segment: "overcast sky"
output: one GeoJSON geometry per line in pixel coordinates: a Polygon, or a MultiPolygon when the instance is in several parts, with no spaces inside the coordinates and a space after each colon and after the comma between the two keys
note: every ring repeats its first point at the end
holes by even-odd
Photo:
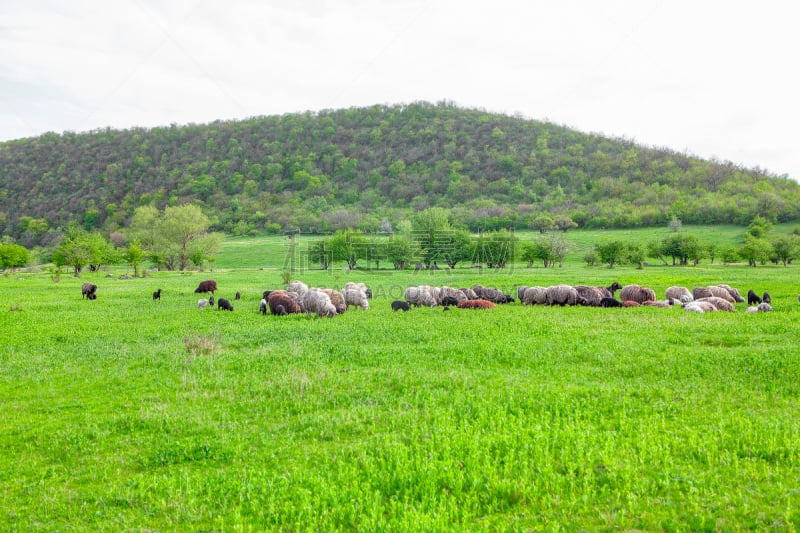
{"type": "Polygon", "coordinates": [[[791,1],[526,1],[418,0],[414,1],[340,0],[251,1],[87,0],[2,0],[0,12],[0,140],[35,136],[41,133],[191,123],[357,106],[448,100],[464,106],[546,120],[584,131],[631,139],[650,146],[664,147],[800,178],[798,53],[800,37],[791,1]]]}

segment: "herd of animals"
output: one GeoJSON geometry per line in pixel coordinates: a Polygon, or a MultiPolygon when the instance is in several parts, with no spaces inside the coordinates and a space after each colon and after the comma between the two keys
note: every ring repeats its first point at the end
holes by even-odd
{"type": "MultiPolygon", "coordinates": [[[[770,294],[766,292],[760,295],[750,288],[744,298],[737,289],[725,284],[690,289],[673,285],[666,290],[664,299],[658,299],[654,290],[634,284],[623,286],[615,281],[609,287],[583,285],[519,286],[516,298],[497,289],[477,285],[472,288],[437,287],[428,285],[410,286],[405,291],[403,300],[393,300],[390,305],[393,311],[408,311],[413,307],[441,307],[448,312],[452,306],[464,309],[492,309],[498,304],[509,304],[518,300],[524,305],[572,306],[577,305],[608,308],[645,306],[664,307],[681,306],[684,310],[699,313],[722,311],[735,312],[735,303],[747,302],[747,313],[772,311],[770,294]],[[619,290],[619,299],[615,294],[619,290]]],[[[372,292],[364,283],[349,282],[340,290],[325,288],[310,288],[302,281],[292,281],[286,290],[264,290],[259,306],[260,313],[280,316],[299,313],[333,318],[353,306],[368,311],[372,292]]],[[[201,309],[216,306],[218,310],[234,311],[232,301],[221,297],[215,300],[216,280],[206,280],[199,283],[194,292],[200,294],[212,293],[210,297],[198,299],[197,306],[201,309]]],[[[97,297],[97,285],[85,282],[82,286],[82,297],[94,301],[97,297]]],[[[153,300],[161,300],[161,288],[152,293],[153,300]]],[[[236,292],[234,300],[240,300],[241,294],[236,292]]]]}

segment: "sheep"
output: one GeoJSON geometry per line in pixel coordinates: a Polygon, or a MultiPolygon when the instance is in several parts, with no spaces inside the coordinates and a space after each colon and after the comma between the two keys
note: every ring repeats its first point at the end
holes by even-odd
{"type": "Polygon", "coordinates": [[[517,296],[521,303],[524,297],[525,290],[529,287],[524,285],[523,285],[518,287],[517,292],[517,296]]]}
{"type": "Polygon", "coordinates": [[[755,305],[762,303],[762,298],[757,295],[752,289],[749,289],[747,295],[747,299],[748,305],[752,306],[755,305]]]}
{"type": "Polygon", "coordinates": [[[608,297],[604,291],[604,288],[600,287],[587,286],[583,285],[574,286],[579,296],[585,299],[590,306],[599,306],[602,299],[608,297]]]}
{"type": "Polygon", "coordinates": [[[267,299],[269,298],[269,295],[274,291],[272,290],[264,290],[262,294],[262,298],[266,300],[267,299]]]}
{"type": "Polygon", "coordinates": [[[716,297],[721,298],[731,303],[735,303],[735,299],[728,290],[723,287],[719,286],[708,286],[709,291],[711,292],[712,296],[716,297]]]}
{"type": "Polygon", "coordinates": [[[671,299],[680,301],[687,303],[694,300],[692,293],[686,287],[676,286],[672,286],[666,289],[665,297],[667,300],[671,299]],[[684,298],[687,300],[684,302],[684,298]]]}
{"type": "Polygon", "coordinates": [[[466,298],[467,299],[478,299],[478,295],[475,292],[475,291],[469,288],[459,288],[459,292],[461,292],[466,298]]]}
{"type": "Polygon", "coordinates": [[[714,296],[709,297],[705,297],[694,301],[708,302],[712,304],[717,310],[722,311],[735,312],[735,308],[732,302],[720,297],[714,296]]]}
{"type": "Polygon", "coordinates": [[[455,305],[459,301],[467,299],[467,297],[459,290],[448,286],[444,286],[439,289],[438,300],[438,304],[444,304],[445,299],[449,297],[449,301],[456,300],[451,304],[455,305]]]}
{"type": "Polygon", "coordinates": [[[773,310],[772,306],[768,303],[764,303],[762,302],[755,306],[748,307],[746,310],[747,313],[765,312],[769,312],[773,310]]]}
{"type": "Polygon", "coordinates": [[[224,298],[219,298],[217,305],[218,310],[224,310],[231,311],[231,313],[234,309],[230,301],[224,298]]]}
{"type": "Polygon", "coordinates": [[[288,314],[285,308],[281,305],[276,305],[275,315],[280,316],[285,316],[288,314]]]}
{"type": "Polygon", "coordinates": [[[693,300],[697,300],[701,298],[713,296],[711,290],[707,287],[695,287],[692,292],[693,300]]]}
{"type": "Polygon", "coordinates": [[[209,305],[213,307],[215,304],[215,300],[213,295],[209,297],[208,301],[209,305]]]}
{"type": "Polygon", "coordinates": [[[762,298],[762,303],[766,303],[771,304],[771,296],[768,292],[764,292],[762,298]]]}
{"type": "Polygon", "coordinates": [[[635,284],[624,286],[620,293],[620,300],[624,301],[633,301],[640,304],[646,301],[652,300],[656,300],[655,292],[652,289],[635,284]]]}
{"type": "Polygon", "coordinates": [[[695,300],[683,306],[684,311],[699,313],[715,312],[719,310],[710,302],[701,300],[695,300]]]}
{"type": "Polygon", "coordinates": [[[304,283],[300,281],[291,281],[288,286],[288,292],[295,292],[301,297],[309,290],[308,286],[304,283]]]}
{"type": "Polygon", "coordinates": [[[331,301],[330,297],[327,293],[320,289],[308,289],[302,296],[302,305],[308,317],[313,313],[321,317],[324,316],[332,319],[337,313],[337,309],[331,301]]]}
{"type": "Polygon", "coordinates": [[[726,284],[719,284],[718,286],[723,288],[728,291],[729,295],[733,298],[735,303],[742,303],[745,301],[738,290],[738,289],[731,287],[726,284]]]}
{"type": "Polygon", "coordinates": [[[349,286],[349,284],[341,291],[348,308],[351,306],[359,306],[364,310],[369,310],[369,302],[365,290],[357,286],[349,286]]]}
{"type": "Polygon", "coordinates": [[[473,289],[478,297],[479,299],[483,299],[488,300],[495,303],[509,303],[509,297],[502,292],[498,289],[494,288],[490,288],[484,287],[480,285],[476,285],[473,289]]]}
{"type": "Polygon", "coordinates": [[[547,303],[546,296],[547,290],[545,287],[537,286],[527,287],[521,300],[523,305],[543,305],[547,303]]]}
{"type": "Polygon", "coordinates": [[[562,306],[567,305],[577,305],[579,296],[578,291],[572,286],[562,284],[562,285],[551,286],[546,289],[546,305],[558,305],[562,306]]]}
{"type": "Polygon", "coordinates": [[[235,294],[235,295],[234,299],[238,301],[239,300],[241,299],[241,295],[239,291],[238,290],[235,294]]]}
{"type": "Polygon", "coordinates": [[[337,314],[343,314],[347,309],[347,304],[345,298],[341,292],[333,289],[327,288],[323,288],[318,290],[320,290],[328,295],[332,304],[335,307],[337,314]]]}
{"type": "Polygon", "coordinates": [[[437,302],[431,287],[426,285],[421,285],[416,287],[408,287],[405,292],[404,297],[407,302],[415,306],[421,306],[436,307],[437,302]]]}
{"type": "Polygon", "coordinates": [[[394,300],[391,304],[392,309],[393,311],[397,311],[402,309],[405,312],[410,310],[410,306],[408,302],[403,301],[399,300],[394,300]]]}
{"type": "Polygon", "coordinates": [[[661,308],[668,308],[672,306],[674,301],[672,298],[668,300],[652,300],[644,302],[640,305],[661,308]]]}
{"type": "MultiPolygon", "coordinates": [[[[266,315],[267,313],[268,304],[266,299],[262,299],[260,302],[259,306],[259,310],[262,315],[266,315]]],[[[285,313],[285,308],[284,311],[285,313]]]]}
{"type": "Polygon", "coordinates": [[[606,298],[601,299],[599,306],[604,308],[619,307],[623,307],[623,303],[620,301],[612,297],[606,298]]]}
{"type": "Polygon", "coordinates": [[[639,302],[631,300],[623,300],[622,303],[622,307],[627,307],[625,308],[632,307],[637,307],[643,305],[639,303],[639,302]]]}
{"type": "Polygon", "coordinates": [[[450,311],[450,306],[448,305],[444,305],[443,307],[443,311],[448,312],[446,311],[450,311]]]}
{"type": "MultiPolygon", "coordinates": [[[[446,307],[452,305],[457,305],[457,304],[460,300],[454,297],[448,296],[447,296],[442,299],[441,305],[445,306],[446,307]]],[[[466,301],[466,298],[461,299],[466,301]]]]}
{"type": "Polygon", "coordinates": [[[152,297],[153,300],[160,300],[161,296],[162,289],[160,287],[157,291],[153,292],[152,297]]]}
{"type": "Polygon", "coordinates": [[[208,304],[209,303],[207,299],[199,299],[197,303],[198,308],[201,309],[205,309],[208,304]]]}
{"type": "Polygon", "coordinates": [[[272,291],[267,300],[270,311],[273,315],[278,315],[278,306],[283,307],[285,313],[289,314],[301,312],[301,308],[298,302],[294,299],[285,291],[280,290],[278,291],[272,291]]]}
{"type": "Polygon", "coordinates": [[[217,289],[217,285],[215,280],[206,280],[199,283],[198,287],[193,291],[196,293],[207,293],[209,292],[213,294],[217,289]]]}
{"type": "Polygon", "coordinates": [[[496,304],[490,301],[482,299],[476,299],[472,300],[463,300],[457,303],[457,307],[461,309],[494,309],[496,306],[496,304]]]}
{"type": "Polygon", "coordinates": [[[97,285],[89,283],[84,283],[82,286],[82,299],[86,298],[90,300],[95,300],[96,298],[97,285]]]}

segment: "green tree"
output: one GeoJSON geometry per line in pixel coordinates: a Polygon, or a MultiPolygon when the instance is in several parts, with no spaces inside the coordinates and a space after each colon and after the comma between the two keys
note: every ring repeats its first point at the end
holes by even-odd
{"type": "Polygon", "coordinates": [[[765,237],[772,227],[772,223],[768,220],[759,215],[756,215],[746,229],[746,233],[756,238],[761,238],[765,237]]]}
{"type": "Polygon", "coordinates": [[[0,268],[5,269],[14,269],[24,267],[30,259],[30,254],[27,248],[20,245],[11,243],[7,244],[0,243],[0,268]]]}
{"type": "Polygon", "coordinates": [[[100,234],[96,232],[90,233],[72,222],[68,227],[61,244],[53,251],[53,261],[58,267],[69,266],[73,268],[74,277],[79,277],[82,271],[87,265],[91,265],[92,270],[98,270],[101,265],[114,263],[117,259],[113,246],[100,234]]]}
{"type": "Polygon", "coordinates": [[[124,253],[124,261],[134,269],[134,277],[139,277],[138,266],[144,261],[145,255],[140,243],[137,239],[133,239],[127,248],[124,253]]]}
{"type": "Polygon", "coordinates": [[[531,224],[532,228],[538,231],[543,234],[553,229],[554,225],[554,219],[546,214],[542,214],[537,216],[532,220],[531,224]]]}
{"type": "Polygon", "coordinates": [[[328,239],[321,239],[314,242],[309,245],[308,258],[311,263],[319,263],[323,270],[328,270],[332,259],[331,251],[328,248],[328,239]]]}
{"type": "Polygon", "coordinates": [[[626,242],[615,240],[602,243],[595,246],[601,262],[609,265],[609,269],[624,259],[627,248],[626,242]]]}
{"type": "Polygon", "coordinates": [[[474,257],[474,243],[472,238],[468,231],[464,230],[455,230],[449,236],[443,246],[443,255],[449,268],[454,269],[459,262],[466,261],[474,257]]]}
{"type": "Polygon", "coordinates": [[[566,215],[557,215],[553,220],[553,227],[557,230],[564,232],[566,232],[570,229],[578,227],[578,225],[570,216],[566,215]]]}
{"type": "Polygon", "coordinates": [[[408,236],[401,234],[394,234],[388,240],[386,254],[388,260],[392,262],[394,269],[399,270],[404,270],[408,264],[412,262],[417,252],[417,246],[415,241],[408,236]]]}
{"type": "Polygon", "coordinates": [[[489,268],[504,268],[508,262],[513,262],[516,256],[516,245],[518,241],[517,236],[505,229],[496,231],[483,233],[478,238],[475,245],[475,262],[486,263],[489,268]]]}
{"type": "Polygon", "coordinates": [[[771,239],[770,243],[772,248],[772,257],[777,262],[781,262],[785,267],[795,258],[796,258],[800,249],[800,242],[797,236],[779,236],[771,239]]]}
{"type": "Polygon", "coordinates": [[[327,247],[331,253],[332,260],[342,260],[346,262],[348,269],[352,270],[356,268],[358,260],[366,257],[368,243],[366,238],[360,230],[354,230],[350,228],[344,230],[339,230],[332,236],[328,240],[327,247]]]}
{"type": "Polygon", "coordinates": [[[446,209],[436,207],[426,209],[417,214],[412,221],[413,235],[419,246],[423,261],[428,268],[439,259],[444,259],[448,244],[452,240],[454,231],[450,224],[449,213],[446,209]]]}
{"type": "Polygon", "coordinates": [[[640,243],[628,243],[625,252],[625,260],[630,264],[636,265],[638,269],[642,269],[644,260],[646,256],[646,248],[640,243]]]}
{"type": "Polygon", "coordinates": [[[739,250],[740,256],[748,262],[749,266],[756,267],[759,262],[763,264],[768,260],[772,250],[771,244],[765,239],[756,237],[749,233],[745,235],[745,241],[739,250]]]}

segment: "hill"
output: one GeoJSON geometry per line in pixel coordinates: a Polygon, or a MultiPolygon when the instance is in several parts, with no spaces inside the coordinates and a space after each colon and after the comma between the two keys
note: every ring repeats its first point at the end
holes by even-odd
{"type": "Polygon", "coordinates": [[[209,214],[218,230],[243,235],[257,230],[322,232],[352,225],[372,232],[407,217],[408,212],[434,206],[450,208],[454,222],[475,230],[512,226],[526,229],[541,212],[568,215],[582,228],[663,226],[674,215],[687,224],[746,224],[757,213],[778,223],[800,219],[800,188],[795,181],[757,169],[745,169],[728,162],[708,161],[679,152],[637,145],[633,141],[583,133],[550,123],[456,107],[448,103],[423,103],[343,109],[158,128],[55,133],[0,144],[0,232],[26,245],[51,243],[69,221],[78,220],[88,229],[111,231],[125,226],[137,206],[150,204],[161,207],[196,201],[209,214]]]}

